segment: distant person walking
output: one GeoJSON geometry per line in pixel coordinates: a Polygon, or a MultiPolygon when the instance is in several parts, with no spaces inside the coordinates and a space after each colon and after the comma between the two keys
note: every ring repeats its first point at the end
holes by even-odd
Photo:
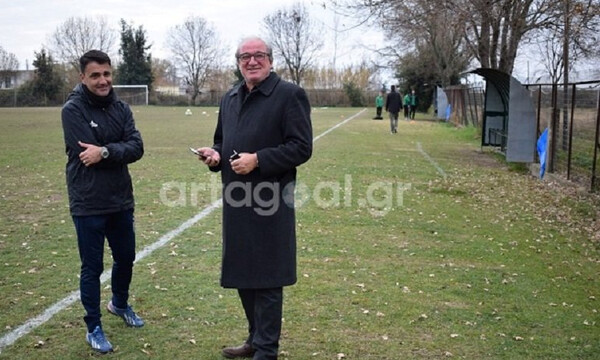
{"type": "Polygon", "coordinates": [[[384,103],[383,92],[384,91],[380,91],[378,95],[376,96],[375,101],[376,111],[376,115],[373,119],[377,120],[381,120],[383,119],[381,115],[382,115],[382,111],[384,103]]]}
{"type": "Polygon", "coordinates": [[[418,105],[418,98],[414,89],[411,91],[410,98],[410,119],[414,120],[415,116],[416,109],[418,105]]]}
{"type": "Polygon", "coordinates": [[[400,94],[396,90],[396,86],[392,84],[390,93],[388,93],[386,100],[385,106],[385,110],[389,113],[390,121],[390,127],[391,133],[397,133],[398,120],[398,116],[399,112],[402,108],[402,100],[400,94]]]}

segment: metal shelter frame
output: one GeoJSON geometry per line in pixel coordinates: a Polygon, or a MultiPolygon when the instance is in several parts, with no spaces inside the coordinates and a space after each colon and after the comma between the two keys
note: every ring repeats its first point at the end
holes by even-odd
{"type": "Polygon", "coordinates": [[[536,111],[529,92],[520,82],[513,77],[496,69],[479,68],[469,72],[483,77],[486,81],[486,86],[482,127],[482,141],[481,146],[491,146],[500,147],[508,162],[522,162],[529,163],[534,162],[537,134],[536,111]]]}

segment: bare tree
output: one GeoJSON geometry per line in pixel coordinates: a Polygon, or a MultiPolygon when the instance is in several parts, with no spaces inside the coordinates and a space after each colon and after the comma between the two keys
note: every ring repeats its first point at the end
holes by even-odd
{"type": "Polygon", "coordinates": [[[450,5],[450,0],[429,1],[425,0],[406,0],[402,1],[382,0],[339,0],[333,2],[338,12],[381,28],[388,39],[385,46],[375,50],[380,54],[387,67],[396,68],[408,57],[412,59],[415,55],[426,60],[425,70],[443,84],[448,85],[458,80],[458,74],[464,72],[473,56],[466,47],[464,35],[466,30],[464,21],[457,19],[457,15],[450,5]]]}
{"type": "Polygon", "coordinates": [[[340,71],[339,71],[331,65],[329,66],[325,66],[308,69],[305,72],[303,80],[303,87],[310,89],[340,89],[343,85],[340,79],[341,77],[340,71]]]}
{"type": "Polygon", "coordinates": [[[7,51],[1,46],[0,47],[0,71],[16,71],[18,68],[19,63],[18,62],[16,55],[7,51]]]}
{"type": "Polygon", "coordinates": [[[387,20],[384,25],[390,38],[396,38],[399,44],[393,43],[400,51],[399,56],[403,59],[414,53],[418,56],[428,60],[425,69],[430,68],[426,72],[436,75],[440,83],[445,86],[456,84],[460,73],[464,72],[473,57],[465,48],[464,35],[465,27],[464,23],[456,20],[456,15],[447,5],[445,1],[435,2],[421,0],[407,1],[395,4],[393,18],[406,18],[405,24],[387,20]]]}
{"type": "Polygon", "coordinates": [[[549,26],[556,21],[556,16],[553,10],[559,5],[560,0],[452,0],[451,3],[459,18],[463,19],[467,26],[465,37],[470,50],[479,61],[482,67],[498,69],[508,74],[512,74],[518,49],[527,36],[532,34],[535,30],[549,26]]]}
{"type": "Polygon", "coordinates": [[[351,11],[365,19],[375,20],[385,28],[419,28],[421,24],[426,24],[425,18],[431,16],[431,11],[443,11],[451,14],[452,23],[446,24],[445,29],[449,32],[459,29],[463,30],[463,47],[471,56],[478,60],[481,66],[500,70],[510,74],[512,73],[517,52],[524,39],[533,34],[534,30],[551,26],[556,20],[556,10],[564,0],[441,0],[433,3],[427,0],[330,0],[333,4],[347,12],[351,11]],[[425,11],[424,2],[433,4],[432,9],[425,11]],[[407,10],[403,12],[396,10],[400,8],[407,10]]]}
{"type": "Polygon", "coordinates": [[[535,44],[537,49],[538,54],[540,54],[540,60],[550,78],[552,83],[557,83],[561,80],[563,73],[562,69],[563,67],[563,59],[562,52],[563,46],[561,42],[562,38],[561,35],[554,31],[547,31],[542,34],[542,38],[535,44]]]}
{"type": "Polygon", "coordinates": [[[293,82],[299,85],[306,70],[312,66],[318,51],[323,47],[322,33],[321,29],[310,19],[309,14],[305,6],[299,3],[295,3],[291,8],[287,8],[281,9],[267,16],[263,20],[263,24],[268,34],[268,39],[273,48],[275,55],[282,57],[293,82]]]}
{"type": "Polygon", "coordinates": [[[190,91],[191,103],[195,103],[196,98],[201,92],[212,70],[223,55],[223,51],[215,31],[203,18],[196,16],[190,16],[185,20],[183,24],[171,28],[167,36],[166,45],[171,51],[175,59],[175,64],[183,75],[184,80],[190,91]]]}
{"type": "Polygon", "coordinates": [[[557,13],[556,20],[549,29],[543,29],[536,32],[537,46],[538,50],[547,55],[540,61],[548,71],[552,82],[557,83],[562,80],[569,80],[562,77],[574,68],[582,60],[598,59],[600,55],[600,37],[596,34],[600,33],[600,1],[594,0],[577,1],[573,0],[563,0],[563,7],[555,11],[563,12],[562,16],[557,13]],[[568,69],[565,73],[565,65],[568,69]]]}
{"type": "Polygon", "coordinates": [[[18,69],[19,64],[16,55],[12,53],[7,52],[1,45],[0,47],[0,87],[2,87],[2,83],[5,83],[7,86],[11,84],[11,79],[18,69]]]}
{"type": "Polygon", "coordinates": [[[569,74],[580,60],[598,58],[600,54],[599,46],[600,42],[597,35],[600,30],[600,2],[596,0],[579,1],[575,0],[562,0],[559,7],[555,8],[555,17],[556,21],[551,24],[550,28],[537,32],[538,38],[543,39],[537,45],[541,52],[546,54],[542,61],[550,76],[553,83],[563,82],[562,103],[563,127],[562,146],[565,151],[568,147],[569,113],[568,109],[569,97],[569,74]]]}
{"type": "Polygon", "coordinates": [[[170,61],[162,59],[156,58],[152,58],[152,71],[154,79],[154,83],[158,86],[168,86],[179,85],[177,75],[176,68],[170,61]]]}
{"type": "Polygon", "coordinates": [[[79,57],[89,50],[94,49],[100,50],[110,54],[114,46],[116,39],[116,32],[109,27],[105,17],[96,18],[88,17],[71,17],[58,27],[49,39],[49,48],[55,58],[60,61],[71,64],[77,70],[79,70],[79,57]]]}

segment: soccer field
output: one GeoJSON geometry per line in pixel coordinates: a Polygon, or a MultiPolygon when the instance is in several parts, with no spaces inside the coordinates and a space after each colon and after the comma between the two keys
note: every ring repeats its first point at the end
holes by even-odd
{"type": "MultiPolygon", "coordinates": [[[[298,169],[298,284],[285,289],[283,334],[280,347],[282,359],[422,359],[453,358],[476,359],[594,359],[600,351],[598,231],[600,204],[596,195],[580,193],[511,169],[496,155],[480,151],[475,129],[458,129],[429,120],[400,121],[398,134],[390,134],[388,121],[371,121],[375,109],[339,108],[314,108],[312,115],[315,140],[313,158],[298,169]]],[[[145,251],[134,267],[131,304],[148,324],[140,329],[127,328],[120,319],[104,312],[103,327],[116,352],[108,356],[123,359],[221,359],[220,348],[242,342],[246,337],[245,320],[236,292],[219,287],[221,241],[219,176],[208,171],[187,148],[212,144],[217,108],[192,108],[192,115],[185,115],[185,107],[133,107],[135,119],[145,141],[145,157],[130,166],[136,199],[137,251],[145,251]]],[[[86,343],[82,307],[77,298],[31,326],[31,332],[21,336],[16,330],[78,290],[79,259],[66,193],[64,169],[66,161],[59,108],[0,109],[0,359],[82,359],[94,354],[86,343]]],[[[108,300],[110,281],[103,288],[103,307],[108,300]]],[[[110,269],[110,252],[107,247],[104,269],[110,269]]]]}

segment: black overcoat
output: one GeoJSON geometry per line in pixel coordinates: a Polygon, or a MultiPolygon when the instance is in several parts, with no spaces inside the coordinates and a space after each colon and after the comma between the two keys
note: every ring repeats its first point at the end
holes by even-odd
{"type": "Polygon", "coordinates": [[[293,195],[296,177],[296,167],[308,160],[312,153],[312,130],[309,101],[304,90],[298,86],[280,79],[277,74],[272,73],[248,94],[243,83],[231,89],[221,100],[217,127],[215,131],[213,148],[219,152],[222,159],[220,165],[210,170],[221,171],[223,187],[223,243],[221,285],[227,288],[250,289],[271,288],[293,285],[296,281],[296,243],[294,201],[293,195]],[[235,152],[257,153],[259,167],[246,175],[235,174],[229,165],[229,157],[235,152]]]}

